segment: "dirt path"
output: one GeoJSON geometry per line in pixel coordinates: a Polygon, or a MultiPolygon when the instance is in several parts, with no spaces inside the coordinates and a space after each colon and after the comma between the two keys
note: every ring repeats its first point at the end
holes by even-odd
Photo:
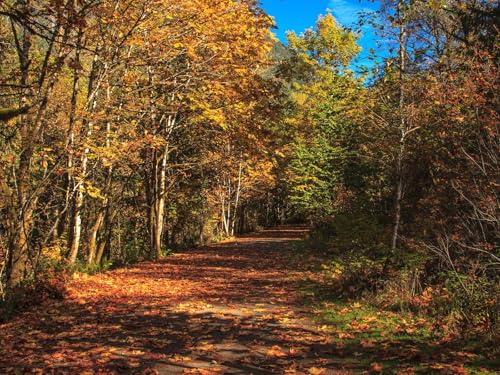
{"type": "Polygon", "coordinates": [[[290,251],[292,243],[303,236],[305,229],[298,227],[283,227],[242,238],[234,243],[226,243],[193,250],[167,258],[157,263],[148,262],[95,276],[80,276],[71,282],[68,297],[64,301],[48,303],[22,315],[10,323],[0,326],[0,368],[7,372],[39,371],[45,373],[158,373],[162,374],[195,373],[261,374],[293,372],[304,373],[325,373],[320,369],[342,370],[342,366],[335,362],[334,348],[300,307],[295,288],[296,281],[301,278],[300,271],[290,269],[290,251]]]}

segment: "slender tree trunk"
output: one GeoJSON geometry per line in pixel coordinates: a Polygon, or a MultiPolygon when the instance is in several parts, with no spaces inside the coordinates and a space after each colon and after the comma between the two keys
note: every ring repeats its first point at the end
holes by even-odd
{"type": "Polygon", "coordinates": [[[28,259],[29,243],[29,234],[31,230],[32,222],[32,210],[23,212],[21,216],[18,226],[16,227],[17,233],[14,241],[11,245],[10,260],[10,271],[8,277],[7,285],[11,288],[16,286],[24,278],[28,259]]]}
{"type": "Polygon", "coordinates": [[[394,251],[397,247],[401,221],[401,209],[404,185],[404,170],[405,146],[405,139],[407,130],[405,114],[404,112],[406,103],[404,79],[405,81],[406,57],[406,27],[404,19],[403,11],[400,9],[402,2],[400,2],[397,9],[398,19],[400,23],[398,40],[399,46],[399,58],[400,62],[399,67],[399,108],[400,122],[399,126],[400,134],[400,145],[399,145],[396,170],[397,176],[397,182],[395,202],[394,226],[391,247],[394,251]]]}
{"type": "Polygon", "coordinates": [[[397,163],[397,182],[395,202],[394,225],[391,245],[391,249],[394,250],[397,248],[398,238],[400,230],[401,216],[401,207],[403,195],[404,180],[403,177],[403,160],[405,149],[405,143],[403,139],[401,139],[400,144],[397,163]]]}
{"type": "MultiPolygon", "coordinates": [[[[88,155],[91,149],[85,144],[81,160],[80,173],[79,180],[75,187],[75,195],[71,229],[71,242],[68,260],[70,264],[74,264],[77,259],[79,251],[82,228],[82,218],[81,214],[84,202],[85,181],[87,173],[88,161],[88,155]]],[[[91,113],[96,109],[99,92],[98,88],[94,90],[94,82],[97,71],[97,65],[99,50],[98,46],[95,52],[90,76],[88,85],[87,100],[91,103],[87,113],[91,113]]],[[[93,121],[88,119],[84,121],[84,126],[86,123],[86,134],[84,138],[86,144],[91,139],[93,132],[93,121]]]]}
{"type": "MultiPolygon", "coordinates": [[[[224,191],[220,194],[221,196],[221,218],[222,232],[225,234],[227,234],[228,228],[226,214],[225,194],[225,191],[224,191]]],[[[226,188],[224,187],[223,187],[224,189],[226,188]]]]}
{"type": "Polygon", "coordinates": [[[236,190],[236,194],[233,212],[233,215],[231,221],[231,236],[234,236],[235,232],[235,228],[237,215],[239,204],[241,192],[241,185],[242,171],[243,167],[241,161],[239,164],[238,178],[236,190]]]}
{"type": "MultiPolygon", "coordinates": [[[[36,82],[37,89],[35,95],[30,87],[30,73],[32,38],[30,31],[26,28],[22,28],[22,39],[16,27],[12,22],[12,30],[18,55],[21,74],[20,79],[20,86],[25,88],[21,98],[19,108],[25,107],[29,99],[39,98],[39,104],[34,115],[28,114],[24,115],[19,118],[21,142],[21,147],[18,168],[14,175],[17,191],[17,200],[14,205],[17,216],[12,222],[10,237],[9,269],[7,279],[8,287],[14,287],[21,281],[24,276],[29,255],[29,239],[33,222],[33,216],[38,199],[36,192],[31,191],[31,173],[30,168],[36,144],[39,139],[48,105],[48,100],[57,81],[59,72],[64,62],[66,49],[62,47],[56,57],[53,66],[49,68],[49,63],[57,36],[62,35],[62,46],[68,40],[71,25],[66,25],[65,31],[59,22],[54,27],[51,38],[47,47],[39,76],[36,82]],[[48,75],[50,70],[53,75],[48,75]]],[[[26,0],[21,3],[24,12],[29,15],[31,4],[30,0],[26,0]]]]}
{"type": "Polygon", "coordinates": [[[105,215],[104,211],[100,210],[98,214],[95,222],[92,228],[91,229],[89,241],[89,251],[88,255],[87,262],[88,265],[92,265],[94,262],[95,257],[96,259],[97,249],[97,238],[98,232],[104,219],[105,215]]]}
{"type": "MultiPolygon", "coordinates": [[[[113,166],[109,165],[107,168],[105,184],[102,194],[104,197],[103,201],[98,204],[98,211],[97,218],[90,232],[89,245],[87,264],[91,265],[95,260],[98,249],[97,248],[97,241],[98,233],[104,221],[105,216],[109,208],[111,201],[111,193],[113,174],[113,166]]],[[[106,121],[105,130],[105,145],[108,150],[111,146],[111,123],[108,118],[106,121]]],[[[109,80],[106,89],[106,99],[108,106],[110,106],[111,100],[111,86],[109,80]]],[[[107,115],[110,116],[109,109],[107,115]]]]}
{"type": "Polygon", "coordinates": [[[108,242],[109,241],[105,240],[101,242],[100,242],[96,256],[95,263],[95,264],[99,264],[98,265],[102,263],[102,261],[105,249],[108,242]]]}
{"type": "MultiPolygon", "coordinates": [[[[81,159],[80,180],[77,185],[74,205],[72,225],[72,240],[70,248],[69,261],[70,265],[76,262],[78,256],[81,236],[82,228],[82,212],[84,201],[85,188],[84,184],[87,173],[88,161],[88,155],[90,151],[89,147],[85,146],[81,159]]],[[[88,121],[88,128],[86,137],[89,141],[93,131],[93,125],[92,121],[88,121]]],[[[95,107],[95,100],[94,105],[95,107]]]]}
{"type": "Polygon", "coordinates": [[[59,217],[58,222],[56,237],[60,238],[65,230],[69,208],[74,186],[75,186],[73,172],[72,172],[74,164],[73,157],[74,150],[75,132],[76,113],[81,71],[80,61],[81,51],[81,40],[83,35],[83,31],[80,27],[77,37],[75,56],[73,64],[73,73],[72,92],[69,119],[68,132],[66,142],[66,146],[68,150],[68,155],[64,189],[65,191],[65,202],[59,217]]]}
{"type": "Polygon", "coordinates": [[[155,199],[155,208],[154,212],[156,216],[154,220],[154,235],[153,254],[156,260],[160,257],[163,245],[163,235],[165,224],[165,213],[167,193],[167,168],[170,151],[169,139],[176,123],[177,117],[177,113],[169,115],[166,121],[164,139],[165,143],[159,162],[156,163],[158,167],[155,176],[155,183],[156,181],[155,190],[156,194],[155,199]]]}
{"type": "Polygon", "coordinates": [[[227,190],[227,202],[226,223],[226,234],[231,237],[231,207],[232,201],[231,203],[232,197],[232,184],[231,177],[228,177],[227,190]]]}
{"type": "MultiPolygon", "coordinates": [[[[27,188],[27,182],[29,171],[29,167],[33,150],[32,141],[29,137],[31,118],[30,114],[19,117],[18,121],[21,130],[22,150],[19,159],[19,166],[14,178],[16,179],[17,191],[17,200],[14,205],[17,212],[16,216],[12,221],[12,230],[10,242],[9,262],[9,266],[7,283],[9,287],[15,286],[23,279],[28,255],[28,240],[27,235],[30,231],[31,213],[26,211],[28,195],[27,188]]],[[[30,59],[29,56],[32,43],[31,36],[28,30],[23,29],[22,41],[18,40],[18,35],[14,25],[12,22],[12,31],[15,37],[21,74],[20,79],[20,83],[21,87],[25,87],[24,93],[20,100],[20,108],[26,104],[31,93],[28,88],[30,59]]],[[[29,5],[29,1],[25,1],[24,5],[27,11],[29,5]]]]}
{"type": "Polygon", "coordinates": [[[155,201],[155,212],[156,216],[154,222],[155,222],[154,235],[154,241],[153,254],[155,259],[157,259],[161,256],[162,246],[162,240],[164,228],[165,213],[166,195],[166,186],[167,170],[166,172],[169,150],[168,143],[165,147],[161,156],[158,181],[158,186],[157,190],[158,194],[155,201]]]}
{"type": "MultiPolygon", "coordinates": [[[[150,245],[151,255],[153,259],[158,259],[161,255],[163,244],[165,221],[165,214],[167,187],[167,167],[170,150],[170,141],[171,135],[176,125],[177,117],[177,112],[170,113],[168,116],[165,115],[158,118],[157,113],[155,93],[153,89],[155,84],[153,67],[148,66],[148,83],[151,88],[149,100],[150,121],[152,128],[156,128],[159,130],[155,136],[161,136],[164,143],[161,151],[155,149],[152,153],[151,161],[152,165],[148,189],[149,195],[149,225],[150,245]]],[[[174,92],[168,97],[168,101],[173,105],[175,98],[175,93],[174,92]]]]}

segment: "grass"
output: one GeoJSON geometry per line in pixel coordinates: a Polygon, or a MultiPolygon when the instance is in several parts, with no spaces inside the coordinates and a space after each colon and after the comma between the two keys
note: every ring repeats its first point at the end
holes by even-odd
{"type": "Polygon", "coordinates": [[[321,264],[328,260],[323,252],[310,252],[307,240],[295,244],[293,261],[295,267],[303,267],[310,271],[311,279],[302,281],[299,288],[304,304],[314,311],[317,324],[324,333],[329,336],[331,344],[337,348],[337,353],[346,369],[358,373],[413,374],[497,374],[500,367],[495,347],[475,340],[461,340],[447,336],[438,324],[428,317],[405,312],[388,311],[370,303],[370,299],[358,297],[349,299],[340,297],[331,287],[329,276],[321,264]]]}

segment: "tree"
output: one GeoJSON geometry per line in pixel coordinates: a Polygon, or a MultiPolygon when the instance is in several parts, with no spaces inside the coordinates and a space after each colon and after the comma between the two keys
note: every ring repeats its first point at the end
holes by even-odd
{"type": "Polygon", "coordinates": [[[70,0],[47,7],[43,3],[26,0],[13,3],[4,1],[1,8],[2,22],[10,22],[11,41],[16,52],[18,63],[14,69],[10,68],[11,78],[8,74],[4,86],[11,89],[13,97],[17,97],[22,114],[16,117],[15,131],[8,140],[6,146],[15,155],[12,161],[12,173],[6,174],[9,183],[6,187],[5,198],[8,202],[8,214],[7,225],[9,249],[7,280],[10,286],[15,286],[23,279],[27,262],[30,255],[30,245],[36,210],[41,193],[48,182],[48,176],[51,172],[44,163],[39,167],[33,168],[34,161],[40,157],[39,149],[42,143],[42,136],[46,127],[47,112],[53,91],[60,78],[65,60],[71,50],[70,42],[76,26],[84,22],[85,13],[92,3],[75,4],[70,0]],[[13,83],[11,77],[18,77],[18,82],[13,83]],[[36,173],[38,178],[32,179],[36,173]],[[30,110],[24,111],[27,106],[30,110]]]}
{"type": "Polygon", "coordinates": [[[360,129],[354,119],[358,110],[356,103],[361,103],[363,92],[360,83],[349,69],[349,64],[360,50],[356,42],[356,35],[339,25],[330,13],[319,18],[315,29],[310,29],[299,36],[292,33],[288,36],[292,58],[281,66],[282,72],[294,80],[292,88],[297,107],[297,121],[300,125],[302,135],[295,140],[289,171],[289,176],[291,187],[291,202],[299,212],[304,212],[312,219],[317,220],[333,214],[335,210],[335,203],[338,198],[336,192],[342,185],[352,189],[350,177],[352,165],[356,164],[357,154],[356,138],[360,129]]]}

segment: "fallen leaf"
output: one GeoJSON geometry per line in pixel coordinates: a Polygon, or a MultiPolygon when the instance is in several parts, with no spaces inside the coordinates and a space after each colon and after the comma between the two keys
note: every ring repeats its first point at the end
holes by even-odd
{"type": "Polygon", "coordinates": [[[370,364],[370,367],[371,371],[377,373],[381,373],[383,369],[382,365],[380,363],[374,362],[370,364]]]}
{"type": "Polygon", "coordinates": [[[324,368],[312,367],[308,369],[308,373],[311,375],[322,375],[326,374],[326,369],[324,368]]]}
{"type": "Polygon", "coordinates": [[[287,353],[282,350],[279,346],[275,345],[274,345],[267,351],[267,355],[270,357],[286,357],[287,355],[287,353]]]}

